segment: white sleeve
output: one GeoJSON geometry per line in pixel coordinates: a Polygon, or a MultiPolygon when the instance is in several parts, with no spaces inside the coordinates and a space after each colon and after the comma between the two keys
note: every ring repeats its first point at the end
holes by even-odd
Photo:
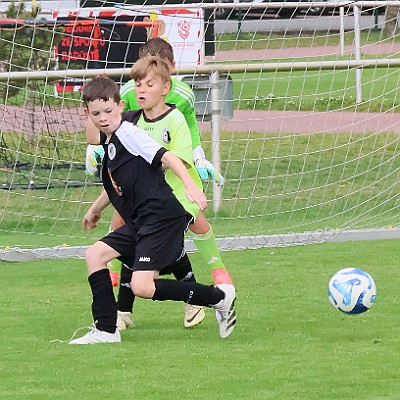
{"type": "Polygon", "coordinates": [[[124,147],[132,154],[136,156],[140,156],[146,160],[150,164],[152,164],[154,157],[157,153],[162,147],[161,145],[151,138],[150,138],[146,132],[134,125],[130,122],[124,121],[115,133],[118,138],[124,147]]]}

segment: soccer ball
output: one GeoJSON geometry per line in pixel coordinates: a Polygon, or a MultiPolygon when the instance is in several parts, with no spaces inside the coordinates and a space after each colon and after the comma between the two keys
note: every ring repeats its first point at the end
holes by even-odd
{"type": "Polygon", "coordinates": [[[339,310],[347,314],[359,314],[368,311],[374,303],[376,295],[376,286],[371,276],[366,272],[357,268],[346,268],[339,271],[330,279],[328,289],[328,297],[333,306],[339,310]]]}

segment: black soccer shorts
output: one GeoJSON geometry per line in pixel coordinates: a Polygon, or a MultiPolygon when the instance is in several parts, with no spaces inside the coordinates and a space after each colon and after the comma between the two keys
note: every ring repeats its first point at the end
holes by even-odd
{"type": "Polygon", "coordinates": [[[184,235],[188,227],[192,220],[192,216],[188,215],[171,220],[167,220],[150,224],[144,224],[137,231],[130,225],[126,224],[105,236],[100,240],[122,255],[117,258],[134,271],[148,271],[154,270],[159,271],[174,264],[184,253],[184,235]]]}

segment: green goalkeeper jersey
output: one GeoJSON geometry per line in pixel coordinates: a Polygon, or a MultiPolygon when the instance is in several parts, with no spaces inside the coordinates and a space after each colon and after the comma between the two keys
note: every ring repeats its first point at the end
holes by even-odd
{"type": "MultiPolygon", "coordinates": [[[[192,146],[193,149],[201,145],[199,129],[198,126],[194,106],[195,99],[192,89],[185,83],[176,78],[172,77],[171,80],[172,84],[170,92],[165,96],[165,102],[169,104],[174,104],[179,111],[183,114],[190,131],[192,146]]],[[[121,99],[125,101],[124,111],[133,110],[138,110],[139,108],[136,98],[136,95],[134,90],[135,86],[134,80],[130,80],[123,85],[120,91],[121,99]]]]}
{"type": "MultiPolygon", "coordinates": [[[[203,186],[198,174],[193,164],[192,147],[190,133],[185,119],[182,113],[172,104],[171,108],[164,114],[153,120],[147,119],[142,111],[136,125],[148,133],[147,134],[165,148],[170,151],[184,161],[190,175],[198,187],[202,190],[203,186]]],[[[185,210],[195,218],[199,211],[199,206],[195,203],[191,203],[187,198],[185,194],[185,189],[183,183],[173,171],[168,169],[165,174],[165,178],[167,182],[172,189],[174,194],[185,210]]]]}

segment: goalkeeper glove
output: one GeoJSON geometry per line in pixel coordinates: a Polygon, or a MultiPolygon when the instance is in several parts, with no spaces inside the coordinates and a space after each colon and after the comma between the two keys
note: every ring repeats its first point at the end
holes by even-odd
{"type": "Polygon", "coordinates": [[[97,177],[100,176],[104,154],[104,150],[103,146],[99,145],[89,145],[87,146],[86,155],[86,170],[89,175],[93,175],[97,177]]]}
{"type": "Polygon", "coordinates": [[[205,157],[204,151],[201,146],[197,146],[193,151],[193,155],[194,163],[201,180],[205,181],[208,180],[209,176],[215,181],[218,186],[223,186],[225,182],[224,178],[219,172],[205,157]]]}

